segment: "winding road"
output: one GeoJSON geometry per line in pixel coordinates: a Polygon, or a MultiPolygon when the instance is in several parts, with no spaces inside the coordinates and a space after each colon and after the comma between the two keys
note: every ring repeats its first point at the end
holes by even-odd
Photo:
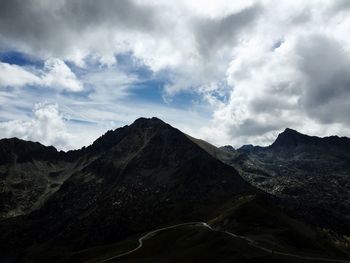
{"type": "Polygon", "coordinates": [[[157,229],[150,232],[142,236],[138,240],[138,246],[133,249],[123,253],[97,262],[102,263],[111,261],[130,254],[142,248],[144,240],[145,240],[155,235],[159,232],[183,226],[191,225],[198,226],[202,226],[208,228],[213,231],[218,232],[224,233],[232,237],[242,239],[246,241],[251,245],[266,252],[271,254],[284,256],[313,261],[323,262],[346,263],[350,263],[350,260],[345,260],[326,258],[322,258],[306,256],[302,256],[294,254],[275,251],[261,246],[255,241],[249,238],[244,236],[240,236],[230,232],[226,231],[215,230],[209,225],[205,222],[188,222],[157,229]]]}

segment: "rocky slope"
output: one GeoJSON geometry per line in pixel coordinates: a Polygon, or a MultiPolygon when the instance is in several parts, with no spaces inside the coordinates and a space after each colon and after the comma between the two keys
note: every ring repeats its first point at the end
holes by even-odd
{"type": "MultiPolygon", "coordinates": [[[[237,151],[230,147],[219,149],[205,141],[194,139],[156,118],[140,118],[130,125],[106,133],[89,146],[76,151],[58,152],[55,148],[16,139],[0,140],[1,201],[0,238],[0,262],[96,262],[98,258],[106,258],[105,253],[116,253],[112,248],[118,249],[147,231],[178,223],[198,221],[207,222],[220,231],[229,230],[271,247],[277,247],[284,251],[332,257],[345,257],[345,253],[333,244],[331,238],[317,229],[287,215],[281,204],[291,207],[296,203],[284,202],[254,187],[241,177],[233,165],[252,183],[280,197],[283,196],[254,180],[260,176],[273,177],[267,167],[269,160],[264,161],[260,155],[273,156],[275,152],[267,154],[259,152],[264,148],[248,147],[250,152],[237,151]]],[[[191,232],[185,234],[184,244],[196,244],[196,254],[205,248],[213,259],[216,252],[215,248],[222,242],[232,244],[227,235],[218,235],[213,231],[203,240],[191,232]]],[[[257,250],[241,238],[234,242],[238,247],[234,249],[227,247],[226,253],[234,252],[234,258],[247,258],[249,262],[251,251],[257,250]],[[246,247],[245,255],[240,255],[240,246],[246,247]]],[[[253,262],[265,262],[274,258],[272,253],[258,253],[253,262]]],[[[157,256],[151,251],[152,262],[165,262],[163,256],[169,257],[166,250],[157,256]]],[[[186,251],[182,256],[192,261],[201,254],[186,255],[186,251]]],[[[285,143],[277,143],[275,147],[284,153],[285,143]]],[[[225,254],[222,258],[222,262],[232,257],[225,254]]],[[[281,154],[286,160],[291,157],[281,154]]],[[[173,240],[164,240],[163,245],[173,240]]]]}
{"type": "Polygon", "coordinates": [[[71,175],[74,170],[74,164],[67,154],[58,151],[53,147],[47,147],[38,143],[29,142],[15,138],[11,139],[0,139],[0,218],[6,218],[26,214],[40,207],[52,194],[56,192],[65,180],[71,175]]]}
{"type": "Polygon", "coordinates": [[[222,160],[235,167],[245,179],[255,186],[265,191],[281,198],[284,202],[288,203],[291,210],[297,210],[299,214],[312,222],[324,227],[336,230],[341,233],[350,235],[350,138],[334,136],[322,138],[305,135],[291,129],[287,129],[280,134],[272,145],[265,147],[246,145],[237,150],[231,150],[231,159],[222,160]]]}
{"type": "Polygon", "coordinates": [[[121,239],[134,233],[138,233],[165,223],[175,221],[189,215],[195,207],[238,195],[258,192],[241,178],[235,169],[214,158],[191,141],[180,131],[156,118],[148,119],[140,118],[131,125],[108,132],[97,140],[90,146],[74,152],[57,152],[54,148],[15,139],[3,141],[2,152],[3,160],[2,167],[2,184],[6,186],[2,194],[11,196],[2,200],[3,216],[9,218],[1,223],[3,248],[16,254],[34,243],[45,246],[49,243],[80,248],[103,244],[121,239]],[[22,188],[16,187],[16,183],[22,184],[22,188]],[[3,242],[11,239],[11,243],[3,242]],[[9,217],[20,214],[23,216],[9,217]]]}

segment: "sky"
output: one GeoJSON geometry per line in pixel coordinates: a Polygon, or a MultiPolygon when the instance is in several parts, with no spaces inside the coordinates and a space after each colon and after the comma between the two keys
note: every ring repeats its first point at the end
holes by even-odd
{"type": "Polygon", "coordinates": [[[191,135],[208,141],[218,146],[230,144],[237,148],[245,144],[268,145],[287,127],[312,135],[323,136],[333,135],[350,136],[350,0],[235,0],[176,0],[107,0],[103,1],[87,0],[0,0],[0,138],[15,137],[51,145],[63,150],[76,149],[89,144],[108,130],[130,124],[137,118],[155,116],[191,135]]]}

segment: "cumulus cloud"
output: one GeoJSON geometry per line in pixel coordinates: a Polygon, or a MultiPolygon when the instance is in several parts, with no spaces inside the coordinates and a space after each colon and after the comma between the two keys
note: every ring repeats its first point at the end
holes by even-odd
{"type": "Polygon", "coordinates": [[[0,137],[16,137],[27,140],[35,141],[39,141],[46,145],[54,145],[60,149],[67,149],[72,147],[73,140],[74,136],[71,135],[67,130],[63,116],[59,113],[58,106],[54,104],[36,104],[33,111],[33,119],[28,121],[14,120],[9,121],[5,122],[0,122],[0,137]]]}
{"type": "Polygon", "coordinates": [[[47,87],[56,88],[60,90],[67,90],[72,92],[76,92],[81,91],[83,87],[82,83],[78,80],[76,76],[66,64],[62,60],[55,58],[51,58],[45,61],[43,70],[31,68],[27,68],[16,65],[0,62],[0,87],[22,87],[28,85],[46,86],[47,87]]]}
{"type": "Polygon", "coordinates": [[[256,4],[248,7],[236,13],[229,14],[223,17],[213,18],[203,18],[198,21],[197,22],[195,27],[196,41],[199,51],[205,58],[207,58],[218,52],[220,52],[223,47],[233,46],[240,32],[244,31],[252,22],[254,22],[260,11],[260,6],[256,4]]]}
{"type": "Polygon", "coordinates": [[[325,124],[330,124],[336,122],[350,124],[348,114],[350,111],[350,104],[345,102],[350,100],[350,77],[349,73],[350,63],[350,55],[342,46],[338,41],[331,36],[319,35],[312,35],[307,38],[300,39],[296,46],[296,52],[301,57],[297,65],[303,75],[303,83],[304,89],[300,97],[300,103],[310,117],[316,119],[325,124]]]}
{"type": "Polygon", "coordinates": [[[281,12],[271,20],[272,13],[265,10],[265,16],[259,25],[255,27],[250,38],[244,43],[234,46],[234,56],[227,70],[227,80],[232,89],[228,103],[214,110],[213,128],[204,128],[208,138],[214,140],[212,134],[217,134],[218,126],[223,133],[221,137],[223,141],[230,141],[237,146],[248,143],[268,145],[285,127],[291,127],[304,132],[319,135],[341,134],[350,135],[349,120],[346,116],[350,110],[349,106],[350,92],[349,71],[350,54],[346,44],[350,42],[341,32],[343,27],[349,24],[349,20],[338,13],[331,17],[325,16],[333,6],[325,5],[321,8],[315,9],[316,5],[303,5],[291,6],[275,2],[275,12],[281,12]],[[295,19],[304,13],[308,14],[307,19],[295,19]],[[307,12],[310,7],[313,14],[307,12]]]}
{"type": "MultiPolygon", "coordinates": [[[[350,41],[348,30],[350,25],[349,4],[344,0],[324,1],[314,0],[306,1],[300,0],[288,1],[268,0],[232,1],[225,0],[215,1],[143,1],[137,0],[77,1],[63,0],[55,1],[29,0],[24,2],[17,0],[2,0],[0,12],[0,50],[15,49],[37,57],[45,62],[42,69],[23,67],[0,62],[0,86],[19,87],[27,85],[37,85],[76,92],[83,90],[85,84],[90,88],[87,98],[91,104],[108,102],[109,111],[105,111],[106,116],[119,116],[111,113],[116,98],[122,99],[126,97],[130,88],[137,79],[133,74],[115,72],[113,67],[121,63],[115,55],[128,53],[149,69],[154,77],[167,78],[163,89],[163,97],[168,102],[179,93],[186,92],[197,95],[206,105],[199,109],[212,114],[204,123],[198,128],[200,136],[217,144],[232,144],[236,146],[247,143],[270,144],[279,131],[289,127],[317,135],[327,135],[331,134],[350,135],[350,123],[348,118],[350,93],[349,65],[350,61],[350,41]],[[77,77],[64,61],[73,62],[84,74],[77,77]],[[90,69],[89,60],[94,60],[95,69],[90,69]]],[[[141,111],[139,115],[147,114],[141,111]]]]}
{"type": "Polygon", "coordinates": [[[51,58],[46,60],[44,66],[44,74],[42,78],[42,84],[46,86],[54,87],[58,87],[60,89],[65,89],[74,92],[82,91],[83,87],[82,83],[78,80],[76,76],[66,64],[62,60],[55,58],[51,58]]]}
{"type": "Polygon", "coordinates": [[[65,1],[59,0],[54,3],[38,0],[32,0],[22,3],[21,1],[1,0],[0,21],[0,39],[3,47],[10,47],[20,49],[32,54],[46,58],[51,57],[60,57],[66,59],[70,59],[82,63],[82,59],[92,51],[94,51],[104,57],[110,57],[115,52],[115,45],[126,40],[118,38],[118,34],[125,30],[129,31],[141,32],[145,30],[155,30],[159,24],[153,21],[153,9],[141,4],[137,4],[132,1],[124,0],[118,1],[110,0],[99,2],[91,0],[85,1],[65,1]]]}

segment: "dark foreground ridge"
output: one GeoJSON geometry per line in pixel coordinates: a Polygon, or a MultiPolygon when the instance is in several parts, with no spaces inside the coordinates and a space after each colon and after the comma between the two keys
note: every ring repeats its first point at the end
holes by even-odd
{"type": "MultiPolygon", "coordinates": [[[[200,257],[202,262],[225,262],[235,260],[242,262],[268,262],[278,255],[267,253],[241,238],[233,239],[223,232],[228,231],[265,244],[267,250],[276,247],[280,252],[331,258],[345,258],[347,251],[343,245],[335,245],[331,236],[287,213],[278,196],[267,194],[249,183],[243,165],[228,165],[218,159],[224,157],[225,161],[242,159],[242,154],[229,147],[224,152],[206,142],[194,139],[156,118],[139,118],[132,124],[106,133],[89,146],[76,151],[58,152],[55,148],[17,139],[0,139],[0,181],[1,185],[0,224],[0,262],[96,262],[132,250],[139,236],[155,229],[167,229],[155,237],[147,236],[145,246],[137,252],[127,255],[126,262],[192,262],[200,257]],[[207,222],[209,226],[217,231],[190,225],[179,228],[167,228],[167,226],[181,225],[186,222],[207,222]],[[237,169],[244,175],[244,180],[237,169]]],[[[298,262],[279,254],[277,262],[298,262]]]]}

